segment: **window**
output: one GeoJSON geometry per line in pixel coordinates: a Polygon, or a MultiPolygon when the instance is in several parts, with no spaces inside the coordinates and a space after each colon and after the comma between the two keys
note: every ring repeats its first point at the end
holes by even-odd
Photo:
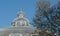
{"type": "Polygon", "coordinates": [[[22,21],[18,21],[17,24],[17,26],[23,26],[24,24],[24,22],[22,21]]]}
{"type": "Polygon", "coordinates": [[[17,22],[17,25],[20,25],[20,22],[17,22]]]}
{"type": "Polygon", "coordinates": [[[28,26],[28,22],[24,20],[21,20],[16,22],[17,26],[28,26]]]}

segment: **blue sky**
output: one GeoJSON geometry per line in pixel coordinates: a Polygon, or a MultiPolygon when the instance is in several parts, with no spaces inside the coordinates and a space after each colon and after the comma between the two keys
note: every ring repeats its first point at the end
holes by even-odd
{"type": "MultiPolygon", "coordinates": [[[[26,17],[27,18],[31,21],[33,17],[34,13],[36,9],[35,8],[36,5],[35,4],[36,0],[0,0],[0,28],[2,28],[11,26],[11,22],[17,17],[17,14],[21,7],[22,8],[23,8],[24,13],[26,17]]],[[[51,5],[53,2],[53,4],[57,1],[55,0],[51,0],[51,5]]]]}

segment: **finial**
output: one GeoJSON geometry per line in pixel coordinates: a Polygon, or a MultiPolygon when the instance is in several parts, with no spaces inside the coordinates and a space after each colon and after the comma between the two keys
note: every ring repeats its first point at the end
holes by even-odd
{"type": "Polygon", "coordinates": [[[19,12],[18,13],[18,17],[22,18],[24,15],[22,8],[21,8],[19,12]]]}
{"type": "Polygon", "coordinates": [[[19,15],[19,14],[23,13],[23,9],[21,7],[17,14],[19,15]]]}

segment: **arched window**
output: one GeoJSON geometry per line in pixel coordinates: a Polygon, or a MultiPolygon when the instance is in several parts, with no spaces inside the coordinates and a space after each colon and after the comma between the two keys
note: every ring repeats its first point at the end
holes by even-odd
{"type": "Polygon", "coordinates": [[[17,26],[24,26],[25,24],[25,22],[23,21],[18,21],[17,24],[17,26]]]}

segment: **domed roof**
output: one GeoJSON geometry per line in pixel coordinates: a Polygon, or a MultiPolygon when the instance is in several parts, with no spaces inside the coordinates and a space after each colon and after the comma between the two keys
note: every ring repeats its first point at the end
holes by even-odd
{"type": "Polygon", "coordinates": [[[15,26],[29,26],[30,24],[29,25],[29,20],[28,19],[24,17],[23,11],[19,11],[18,16],[17,18],[13,20],[12,25],[15,26]]]}

